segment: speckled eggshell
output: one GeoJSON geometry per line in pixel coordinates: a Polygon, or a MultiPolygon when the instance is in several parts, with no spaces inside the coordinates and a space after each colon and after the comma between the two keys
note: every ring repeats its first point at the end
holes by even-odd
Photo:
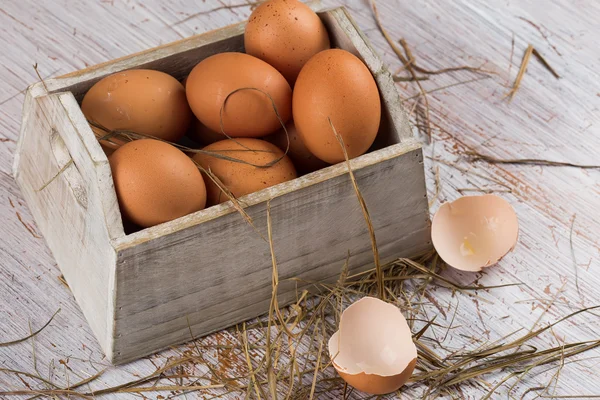
{"type": "MultiPolygon", "coordinates": [[[[265,165],[284,156],[279,162],[267,168],[262,168],[250,165],[218,158],[210,155],[198,153],[193,158],[206,169],[210,169],[232,193],[236,198],[291,180],[297,177],[296,171],[290,159],[276,146],[264,140],[249,138],[240,138],[235,140],[225,140],[214,143],[202,149],[220,154],[256,165],[265,165]],[[251,151],[246,149],[256,150],[251,151]]],[[[220,204],[230,199],[206,176],[208,199],[208,205],[220,204]]]]}
{"type": "Polygon", "coordinates": [[[326,167],[330,165],[315,156],[307,149],[305,144],[299,136],[294,123],[292,121],[286,124],[286,131],[282,128],[276,133],[265,138],[267,140],[279,147],[284,152],[288,150],[287,154],[291,159],[298,172],[301,174],[309,173],[326,167]],[[289,150],[288,147],[288,136],[289,138],[289,150]]]}
{"type": "Polygon", "coordinates": [[[345,50],[337,49],[329,49],[321,52],[311,58],[302,69],[296,82],[293,97],[293,119],[299,134],[309,151],[322,160],[331,164],[335,164],[344,160],[343,151],[328,120],[328,116],[344,142],[350,159],[364,154],[374,142],[378,131],[381,117],[381,103],[378,89],[372,74],[360,59],[345,50]]]}
{"type": "Polygon", "coordinates": [[[255,57],[242,53],[229,52],[217,54],[207,58],[194,67],[187,79],[186,86],[187,97],[192,110],[198,119],[212,131],[221,132],[220,117],[221,108],[223,108],[222,118],[224,131],[231,137],[262,137],[270,134],[282,128],[267,92],[273,100],[278,112],[284,123],[290,120],[292,91],[287,81],[274,67],[255,57]],[[231,94],[224,107],[224,100],[231,94]]]}
{"type": "Polygon", "coordinates": [[[270,0],[257,7],[250,16],[245,31],[244,40],[246,52],[265,61],[276,68],[293,85],[302,67],[311,57],[319,52],[330,48],[330,41],[326,28],[317,14],[306,5],[296,0],[270,0]]]}
{"type": "MultiPolygon", "coordinates": [[[[183,85],[173,77],[160,71],[139,69],[120,72],[103,78],[88,90],[81,104],[81,109],[88,120],[93,121],[111,130],[130,130],[140,134],[148,135],[176,143],[186,132],[191,122],[192,113],[188,104],[183,85]]],[[[115,149],[122,143],[114,144],[104,141],[103,146],[115,149]]],[[[105,132],[94,128],[96,136],[104,136],[105,132]]]]}
{"type": "Polygon", "coordinates": [[[185,154],[170,144],[161,141],[150,139],[132,141],[123,145],[112,154],[109,159],[116,191],[121,210],[125,218],[142,227],[148,227],[172,220],[203,209],[206,203],[206,187],[201,173],[193,161],[185,154]]]}

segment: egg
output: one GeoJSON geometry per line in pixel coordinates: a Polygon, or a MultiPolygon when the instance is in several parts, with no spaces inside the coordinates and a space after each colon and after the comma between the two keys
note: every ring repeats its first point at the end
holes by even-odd
{"type": "Polygon", "coordinates": [[[514,248],[517,242],[519,229],[517,216],[512,206],[503,198],[493,195],[461,197],[453,202],[443,204],[436,213],[432,221],[432,241],[437,252],[446,263],[457,269],[465,271],[476,272],[495,264],[514,248]]]}
{"type": "MultiPolygon", "coordinates": [[[[192,114],[187,101],[183,85],[173,77],[160,71],[141,69],[134,69],[113,74],[102,79],[90,88],[84,97],[81,106],[83,113],[88,120],[95,122],[110,130],[128,130],[140,134],[153,136],[167,141],[176,142],[185,134],[191,122],[192,114]]],[[[115,149],[125,142],[116,139],[101,142],[104,147],[115,149]]],[[[99,137],[105,136],[106,132],[93,127],[95,134],[99,137]]]]}
{"type": "MultiPolygon", "coordinates": [[[[203,150],[236,159],[250,164],[227,160],[207,154],[198,153],[193,158],[206,169],[211,171],[232,193],[236,198],[293,179],[297,177],[296,171],[291,161],[277,146],[263,140],[251,138],[240,138],[235,140],[225,140],[217,142],[205,147],[203,150]],[[266,168],[258,167],[253,165],[264,166],[278,159],[280,159],[276,164],[266,168]]],[[[230,199],[220,190],[218,186],[207,177],[206,181],[207,185],[208,201],[210,205],[219,204],[230,199]]]]}
{"type": "Polygon", "coordinates": [[[214,55],[203,60],[191,71],[186,83],[186,91],[188,100],[193,112],[200,121],[212,131],[221,132],[221,108],[224,132],[231,137],[262,137],[273,133],[282,126],[273,107],[273,103],[284,124],[291,118],[291,108],[292,90],[285,78],[274,67],[255,57],[242,53],[229,52],[214,55]]]}
{"type": "Polygon", "coordinates": [[[378,131],[381,117],[381,104],[378,89],[374,79],[369,70],[360,59],[345,50],[333,49],[320,52],[311,58],[302,69],[296,82],[293,95],[293,119],[299,134],[309,151],[320,159],[331,164],[345,160],[341,146],[334,133],[331,123],[343,140],[350,159],[364,154],[374,142],[378,131]]]}
{"type": "Polygon", "coordinates": [[[269,0],[257,7],[250,16],[245,29],[244,40],[246,52],[265,61],[274,67],[293,85],[300,71],[304,65],[311,57],[319,52],[330,48],[330,42],[327,30],[319,16],[306,5],[296,0],[269,0]]]}
{"type": "Polygon", "coordinates": [[[195,163],[184,153],[168,143],[152,139],[143,139],[130,142],[123,145],[112,154],[109,159],[116,191],[122,213],[130,221],[142,227],[149,227],[175,219],[200,210],[205,207],[207,194],[203,177],[195,163]]]}
{"type": "Polygon", "coordinates": [[[283,151],[288,150],[287,154],[291,159],[298,172],[301,174],[306,174],[326,167],[330,164],[328,164],[314,156],[306,147],[299,135],[292,120],[286,124],[286,130],[282,129],[265,139],[276,145],[283,151]],[[289,150],[288,147],[288,136],[289,138],[289,150]]]}
{"type": "Polygon", "coordinates": [[[334,368],[349,385],[363,392],[378,395],[391,393],[397,390],[408,381],[414,370],[417,360],[417,350],[412,338],[412,333],[405,318],[396,306],[372,297],[365,297],[350,305],[341,315],[339,330],[333,334],[328,343],[328,349],[334,368]]]}

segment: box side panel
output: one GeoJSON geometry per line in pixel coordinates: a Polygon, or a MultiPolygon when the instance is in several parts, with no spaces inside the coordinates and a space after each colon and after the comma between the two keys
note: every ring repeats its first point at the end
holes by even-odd
{"type": "Polygon", "coordinates": [[[29,92],[25,101],[23,122],[14,169],[15,178],[40,229],[71,289],[104,350],[110,353],[111,345],[112,313],[109,313],[109,286],[116,259],[116,255],[110,241],[100,200],[100,190],[97,184],[96,166],[79,137],[58,95],[43,96],[35,99],[29,92]]]}
{"type": "MultiPolygon", "coordinates": [[[[267,312],[271,293],[271,262],[268,244],[236,212],[123,250],[119,251],[116,280],[115,362],[125,362],[190,339],[188,320],[195,335],[203,335],[267,312]]],[[[283,304],[295,299],[297,291],[304,286],[291,278],[311,281],[336,281],[348,254],[351,272],[356,272],[372,268],[373,257],[367,228],[349,176],[345,174],[332,179],[287,193],[271,200],[274,242],[280,278],[280,299],[283,304]]],[[[382,260],[421,254],[431,248],[429,220],[421,148],[356,170],[356,176],[372,217],[382,260]]],[[[266,237],[266,202],[247,208],[257,228],[266,237]]]]}

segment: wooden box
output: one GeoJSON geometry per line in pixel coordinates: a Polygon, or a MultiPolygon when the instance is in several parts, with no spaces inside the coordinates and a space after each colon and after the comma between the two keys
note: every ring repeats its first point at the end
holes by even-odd
{"type": "MultiPolygon", "coordinates": [[[[243,50],[244,22],[32,85],[28,90],[25,99],[21,132],[14,164],[14,174],[33,215],[73,293],[108,358],[115,364],[127,362],[190,339],[190,327],[195,336],[205,335],[267,312],[270,303],[272,266],[269,247],[228,202],[133,234],[125,235],[108,161],[77,103],[93,84],[109,74],[132,68],[158,69],[181,79],[201,60],[218,52],[243,50]]],[[[272,228],[280,278],[280,304],[292,302],[303,285],[292,277],[308,281],[336,281],[348,254],[351,273],[372,268],[372,252],[366,225],[344,162],[241,198],[258,229],[266,234],[266,203],[271,198],[272,228]]],[[[414,137],[391,76],[344,8],[337,8],[319,13],[329,31],[333,46],[347,50],[362,58],[375,77],[381,94],[383,109],[382,123],[376,142],[370,152],[350,161],[371,215],[382,261],[421,254],[431,249],[429,216],[421,146],[414,137]]]]}

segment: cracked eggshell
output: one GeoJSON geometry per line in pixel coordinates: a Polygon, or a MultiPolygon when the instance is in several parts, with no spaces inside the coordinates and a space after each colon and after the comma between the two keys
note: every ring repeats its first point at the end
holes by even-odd
{"type": "Polygon", "coordinates": [[[412,376],[417,360],[417,351],[412,339],[412,334],[405,318],[396,306],[372,297],[366,297],[351,305],[342,313],[339,330],[331,337],[328,344],[330,356],[337,371],[346,382],[358,390],[372,394],[386,394],[396,391],[412,376]]]}
{"type": "Polygon", "coordinates": [[[477,272],[484,268],[495,264],[515,247],[518,237],[518,218],[513,208],[506,200],[494,195],[483,195],[481,196],[466,196],[442,205],[435,215],[432,222],[432,239],[435,249],[443,260],[454,268],[465,271],[477,272]]]}

